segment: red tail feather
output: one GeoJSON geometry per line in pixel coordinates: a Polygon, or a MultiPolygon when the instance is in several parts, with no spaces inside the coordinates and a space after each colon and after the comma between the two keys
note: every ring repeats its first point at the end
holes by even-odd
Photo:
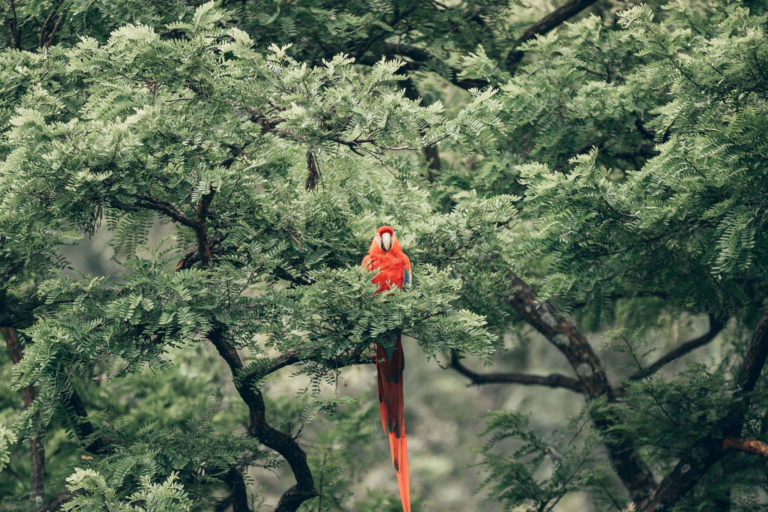
{"type": "Polygon", "coordinates": [[[380,344],[377,345],[377,371],[378,389],[383,431],[388,434],[393,463],[396,470],[399,490],[404,512],[410,512],[410,495],[409,472],[407,450],[407,441],[404,424],[403,402],[403,381],[404,359],[401,340],[398,335],[393,349],[389,349],[380,344]]]}

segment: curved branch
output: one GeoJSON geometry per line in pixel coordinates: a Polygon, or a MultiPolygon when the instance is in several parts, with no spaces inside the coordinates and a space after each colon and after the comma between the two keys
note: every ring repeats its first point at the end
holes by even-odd
{"type": "Polygon", "coordinates": [[[556,373],[545,376],[534,375],[511,372],[480,374],[466,367],[460,360],[458,356],[455,352],[451,352],[451,366],[458,372],[471,380],[471,384],[481,385],[484,384],[507,383],[526,385],[539,385],[554,388],[564,388],[579,393],[584,393],[584,388],[579,380],[571,377],[556,373]]]}
{"type": "Polygon", "coordinates": [[[725,451],[739,451],[757,455],[768,458],[768,444],[755,440],[747,440],[730,437],[726,437],[723,441],[722,449],[725,451]]]}
{"type": "Polygon", "coordinates": [[[143,194],[137,198],[138,206],[157,211],[164,214],[180,224],[190,227],[196,230],[199,228],[198,223],[193,219],[184,215],[172,204],[168,202],[156,199],[148,194],[143,194]]]}
{"type": "MultiPolygon", "coordinates": [[[[307,462],[305,453],[293,437],[270,426],[266,421],[265,401],[262,394],[256,385],[259,379],[266,375],[286,366],[311,359],[319,355],[319,349],[315,352],[303,355],[298,351],[292,351],[272,360],[271,364],[252,370],[246,376],[240,375],[246,370],[235,347],[226,340],[224,326],[218,325],[208,334],[208,338],[228,365],[233,375],[236,388],[241,397],[249,408],[250,418],[248,433],[269,448],[279,453],[289,464],[296,480],[296,484],[283,493],[274,512],[295,512],[303,502],[319,495],[314,483],[313,477],[307,462]]],[[[375,358],[361,350],[357,353],[353,353],[347,356],[339,356],[337,360],[339,366],[360,362],[367,363],[374,362],[375,358]]]]}
{"type": "MultiPolygon", "coordinates": [[[[223,326],[218,325],[209,333],[208,338],[229,366],[238,392],[250,410],[250,421],[247,432],[269,448],[279,453],[289,463],[297,483],[290,488],[281,496],[275,512],[295,512],[303,502],[319,495],[306,459],[305,453],[293,437],[272,427],[266,422],[265,403],[262,393],[255,385],[259,378],[278,369],[303,360],[309,360],[310,356],[302,356],[297,352],[288,353],[274,360],[265,373],[263,367],[258,371],[253,371],[242,379],[240,374],[245,369],[241,359],[234,346],[226,340],[223,326]]],[[[361,354],[356,357],[353,353],[349,360],[340,356],[339,363],[360,360],[364,362],[374,362],[370,358],[361,354]]]]}
{"type": "Polygon", "coordinates": [[[689,341],[677,347],[658,359],[658,360],[646,368],[628,377],[628,380],[635,381],[644,379],[652,375],[668,364],[674,361],[696,349],[709,343],[721,332],[724,327],[724,323],[710,315],[709,319],[710,323],[710,327],[707,333],[699,337],[689,341]]]}

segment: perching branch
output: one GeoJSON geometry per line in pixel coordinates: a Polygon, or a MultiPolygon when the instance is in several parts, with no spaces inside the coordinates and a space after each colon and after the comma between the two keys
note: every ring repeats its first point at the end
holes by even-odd
{"type": "Polygon", "coordinates": [[[737,440],[741,438],[741,432],[751,400],[751,396],[768,358],[768,309],[766,309],[756,327],[743,362],[735,379],[736,388],[727,415],[719,421],[715,433],[722,432],[722,438],[717,434],[698,440],[671,472],[667,475],[650,498],[639,508],[637,512],[652,512],[669,509],[691,490],[716,462],[739,444],[728,439],[737,440]]]}
{"type": "Polygon", "coordinates": [[[507,383],[526,385],[539,385],[554,388],[564,388],[579,393],[583,393],[584,389],[580,380],[557,373],[544,376],[532,375],[512,372],[480,374],[466,367],[461,361],[455,352],[451,352],[451,366],[461,374],[470,379],[472,384],[480,385],[484,384],[507,383]]]}
{"type": "Polygon", "coordinates": [[[687,342],[677,347],[658,359],[658,360],[646,368],[635,373],[627,378],[628,380],[635,381],[644,379],[654,374],[668,364],[691,352],[696,349],[709,343],[721,332],[724,327],[724,323],[717,319],[712,315],[709,316],[710,327],[708,333],[687,342]]]}

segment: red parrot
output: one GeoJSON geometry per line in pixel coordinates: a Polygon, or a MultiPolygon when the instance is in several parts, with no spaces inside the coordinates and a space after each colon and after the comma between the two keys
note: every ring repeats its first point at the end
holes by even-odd
{"type": "MultiPolygon", "coordinates": [[[[393,463],[396,470],[399,490],[404,512],[410,512],[410,491],[407,449],[407,441],[404,424],[403,379],[402,380],[405,363],[400,333],[388,333],[387,346],[377,343],[377,358],[376,362],[378,390],[383,431],[388,434],[393,463]]],[[[379,285],[378,293],[389,290],[393,286],[400,288],[411,283],[411,265],[408,257],[404,254],[392,227],[384,226],[378,229],[369,250],[362,263],[362,267],[368,270],[380,270],[372,282],[379,285]]]]}

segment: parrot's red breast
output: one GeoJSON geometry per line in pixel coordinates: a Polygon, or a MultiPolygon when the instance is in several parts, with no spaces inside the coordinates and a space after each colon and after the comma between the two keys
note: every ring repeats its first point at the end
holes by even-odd
{"type": "Polygon", "coordinates": [[[368,270],[372,270],[379,269],[379,274],[371,281],[375,284],[379,284],[379,292],[384,291],[389,289],[393,285],[403,288],[406,272],[410,272],[411,268],[410,260],[403,252],[398,240],[394,234],[394,230],[391,227],[385,226],[377,229],[377,235],[372,242],[368,253],[363,260],[362,266],[368,270]],[[387,251],[383,250],[379,244],[378,240],[387,232],[392,238],[392,247],[387,251]]]}

